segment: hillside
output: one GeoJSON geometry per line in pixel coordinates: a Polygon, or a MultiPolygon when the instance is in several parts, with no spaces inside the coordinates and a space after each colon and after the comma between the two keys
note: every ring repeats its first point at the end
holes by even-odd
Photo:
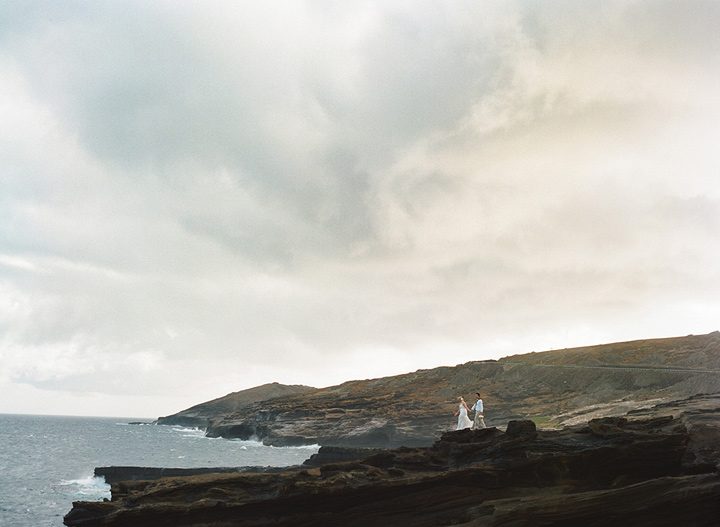
{"type": "Polygon", "coordinates": [[[504,358],[500,361],[513,361],[536,364],[578,366],[617,366],[689,368],[693,369],[704,368],[716,370],[720,369],[720,357],[717,346],[720,332],[716,331],[707,335],[690,335],[683,337],[641,340],[569,349],[547,351],[540,353],[535,352],[504,358]]]}
{"type": "Polygon", "coordinates": [[[225,396],[203,403],[196,405],[172,415],[158,418],[156,424],[188,426],[203,428],[207,425],[208,419],[216,416],[235,412],[254,403],[271,399],[287,397],[315,389],[311,387],[299,385],[285,385],[277,383],[271,383],[241,391],[231,393],[225,396]]]}
{"type": "Polygon", "coordinates": [[[454,428],[457,396],[462,395],[470,402],[475,391],[481,392],[485,405],[485,419],[488,426],[503,426],[511,419],[533,418],[538,423],[568,424],[579,418],[624,414],[628,411],[700,393],[720,393],[720,331],[706,335],[636,341],[512,356],[496,361],[472,362],[454,367],[443,367],[379,379],[351,381],[337,386],[304,392],[292,398],[251,404],[232,413],[210,417],[206,432],[213,437],[255,438],[272,445],[290,445],[309,444],[355,446],[420,446],[430,444],[445,431],[454,428]]]}

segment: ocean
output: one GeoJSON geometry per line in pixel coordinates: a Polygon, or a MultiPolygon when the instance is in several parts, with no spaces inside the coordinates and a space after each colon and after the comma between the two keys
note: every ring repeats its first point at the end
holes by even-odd
{"type": "Polygon", "coordinates": [[[206,438],[201,430],[180,427],[128,424],[141,419],[13,415],[0,414],[0,527],[63,527],[62,518],[71,510],[73,501],[95,501],[110,497],[110,486],[105,484],[104,479],[93,477],[94,468],[100,466],[137,466],[182,468],[232,466],[287,466],[300,464],[318,450],[318,446],[280,448],[268,447],[256,442],[206,438]]]}

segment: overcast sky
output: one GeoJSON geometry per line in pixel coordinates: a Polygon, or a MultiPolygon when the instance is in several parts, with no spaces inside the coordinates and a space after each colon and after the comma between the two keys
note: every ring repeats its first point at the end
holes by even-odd
{"type": "Polygon", "coordinates": [[[520,353],[637,339],[707,333],[720,327],[720,2],[704,1],[289,1],[99,1],[77,2],[0,0],[0,412],[158,417],[231,392],[270,382],[323,386],[520,353]]]}

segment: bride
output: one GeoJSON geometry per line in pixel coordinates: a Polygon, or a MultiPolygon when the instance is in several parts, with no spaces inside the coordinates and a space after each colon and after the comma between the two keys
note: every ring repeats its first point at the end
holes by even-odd
{"type": "Polygon", "coordinates": [[[457,398],[460,402],[458,410],[454,415],[458,417],[458,421],[457,430],[467,429],[471,427],[473,423],[468,417],[468,408],[462,396],[457,398]]]}

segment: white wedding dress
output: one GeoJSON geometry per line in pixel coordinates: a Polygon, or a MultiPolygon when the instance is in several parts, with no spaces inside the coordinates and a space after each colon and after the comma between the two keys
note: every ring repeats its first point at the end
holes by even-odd
{"type": "Polygon", "coordinates": [[[468,418],[467,411],[464,405],[460,404],[459,409],[458,421],[457,430],[463,430],[461,429],[471,428],[474,422],[468,418]]]}

